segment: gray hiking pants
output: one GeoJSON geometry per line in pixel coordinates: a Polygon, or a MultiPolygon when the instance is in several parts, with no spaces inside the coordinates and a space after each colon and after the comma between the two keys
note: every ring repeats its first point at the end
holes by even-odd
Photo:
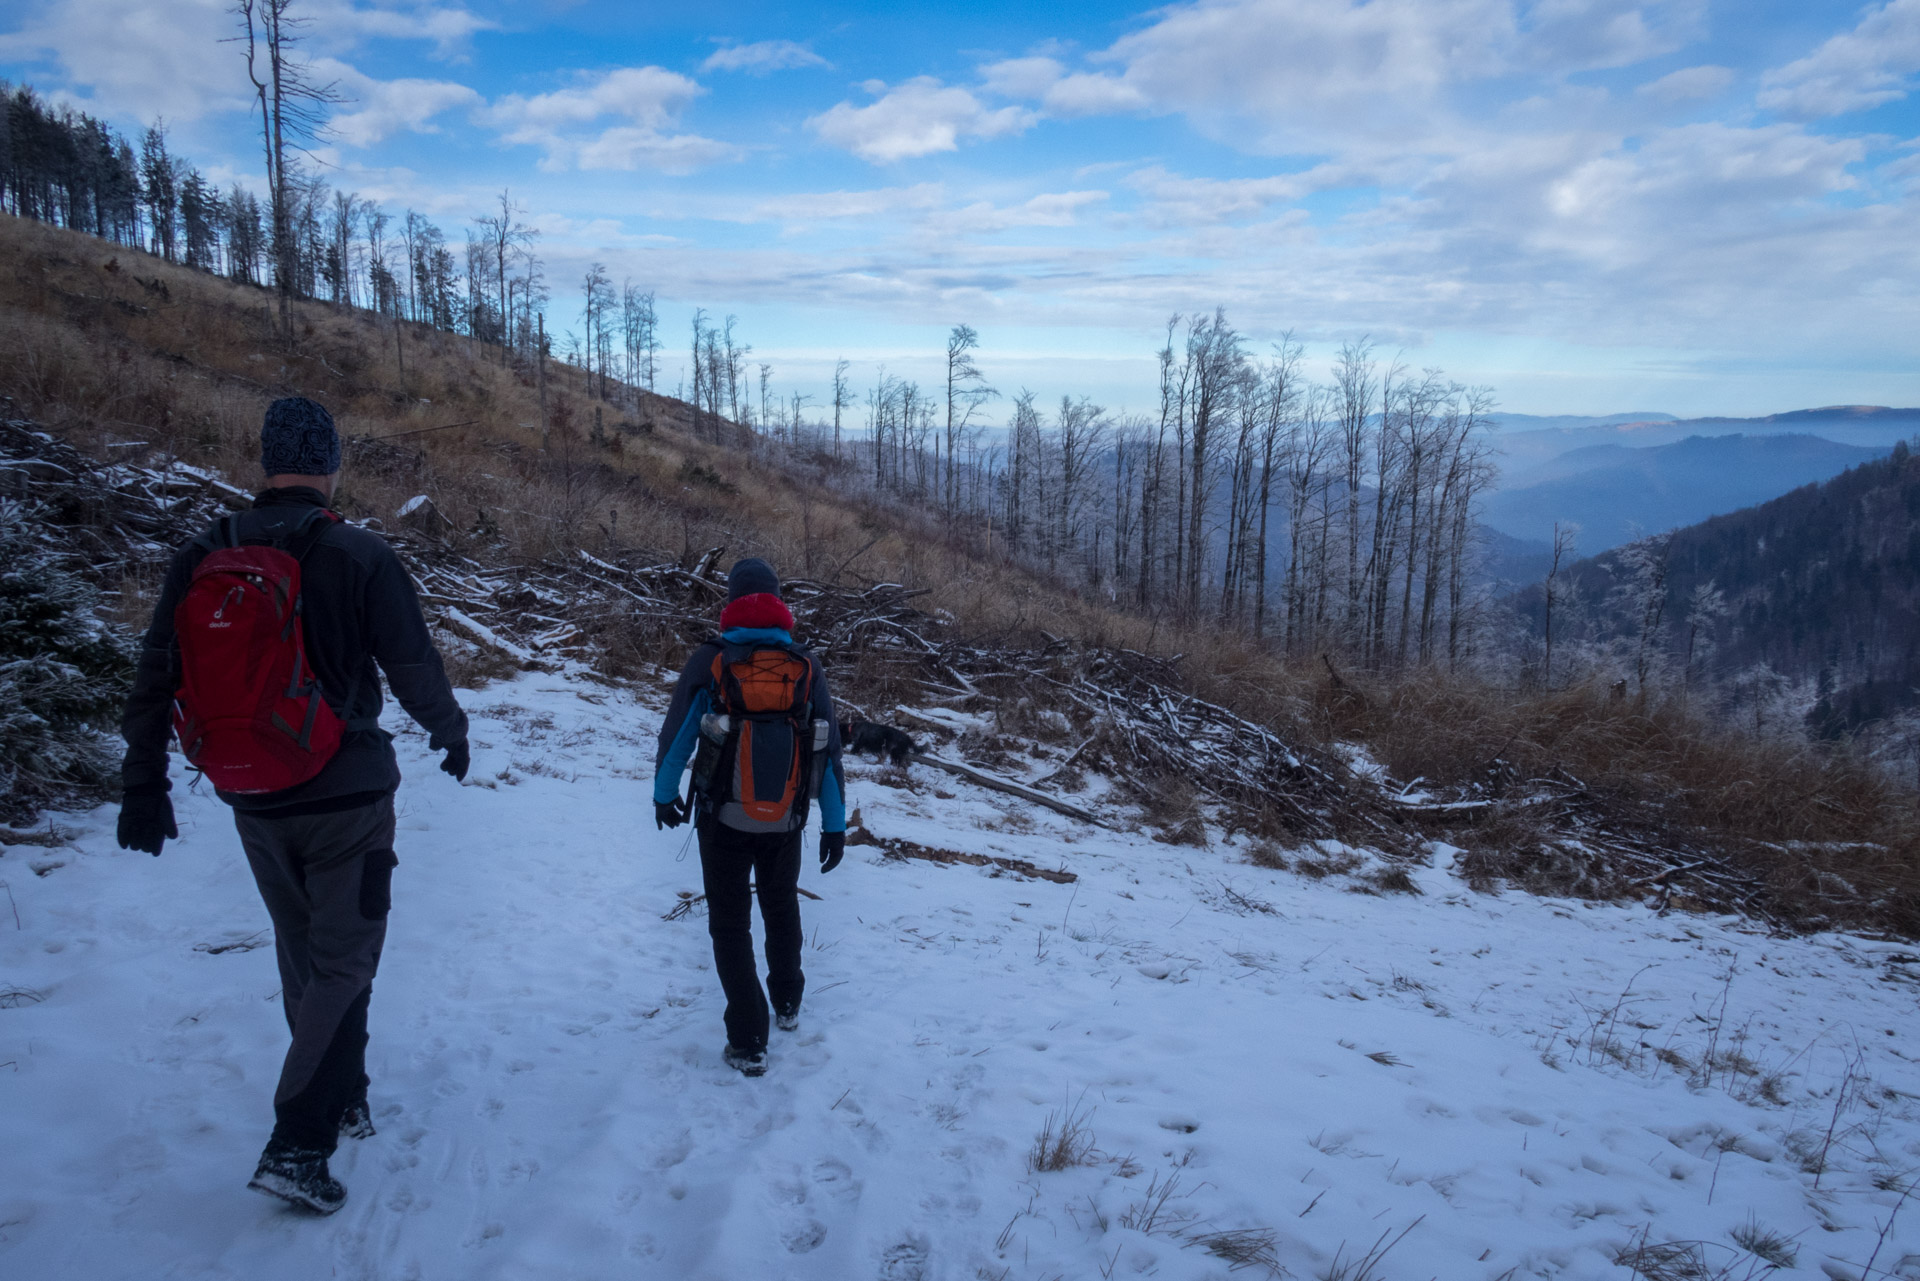
{"type": "Polygon", "coordinates": [[[267,819],[235,811],[236,825],[258,887],[273,923],[284,1008],[292,1039],[275,1094],[275,1139],[303,1148],[332,1152],[343,1111],[367,1088],[364,1061],[368,1001],[385,937],[393,868],[394,808],[390,794],[373,804],[334,813],[267,819]]]}

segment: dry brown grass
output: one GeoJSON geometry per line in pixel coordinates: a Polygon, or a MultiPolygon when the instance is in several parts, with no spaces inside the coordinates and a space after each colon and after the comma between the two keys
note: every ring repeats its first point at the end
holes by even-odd
{"type": "MultiPolygon", "coordinates": [[[[1598,684],[1551,692],[1519,692],[1435,674],[1419,674],[1363,690],[1363,701],[1323,694],[1321,709],[1336,733],[1365,743],[1394,776],[1448,786],[1480,785],[1490,795],[1522,791],[1528,778],[1574,779],[1613,808],[1623,823],[1670,830],[1706,845],[1764,884],[1788,918],[1816,918],[1841,899],[1872,904],[1864,919],[1849,912],[1853,924],[1869,923],[1908,934],[1920,931],[1920,809],[1913,794],[1860,754],[1838,745],[1785,738],[1757,738],[1717,722],[1678,696],[1621,697],[1598,684]]],[[[1558,853],[1523,811],[1503,809],[1482,826],[1455,838],[1472,844],[1468,865],[1529,884],[1592,897],[1616,897],[1625,886],[1591,878],[1590,869],[1558,853]]]]}
{"type": "Polygon", "coordinates": [[[928,586],[927,609],[945,609],[983,638],[1051,633],[1145,645],[1152,625],[1121,618],[1012,566],[976,554],[930,517],[846,497],[849,464],[766,444],[723,449],[688,435],[686,406],[668,398],[643,396],[639,410],[601,405],[612,446],[590,444],[594,405],[577,370],[549,364],[550,448],[541,455],[537,386],[527,370],[503,367],[498,350],[418,326],[400,325],[404,372],[391,322],[321,303],[296,303],[292,350],[273,336],[270,295],[77,233],[0,215],[0,389],[26,414],[92,451],[137,458],[136,440],[247,482],[257,475],[257,429],[265,404],[279,395],[306,394],[328,406],[348,437],[386,437],[459,422],[472,425],[349,449],[337,502],[349,515],[390,520],[414,494],[428,494],[458,532],[479,531],[506,556],[538,557],[575,548],[689,560],[711,546],[765,556],[790,576],[928,586]]]}

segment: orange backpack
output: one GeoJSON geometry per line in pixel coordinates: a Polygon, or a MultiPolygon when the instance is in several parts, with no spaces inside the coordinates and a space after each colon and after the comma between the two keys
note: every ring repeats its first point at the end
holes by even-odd
{"type": "Polygon", "coordinates": [[[723,642],[713,660],[710,699],[717,710],[702,718],[702,749],[695,763],[695,788],[719,823],[746,832],[787,832],[803,827],[826,762],[826,735],[831,722],[813,717],[815,663],[802,646],[759,643],[736,645],[723,642]]]}

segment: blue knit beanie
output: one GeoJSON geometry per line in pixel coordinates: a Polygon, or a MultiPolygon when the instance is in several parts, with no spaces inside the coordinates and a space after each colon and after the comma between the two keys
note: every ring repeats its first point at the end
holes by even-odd
{"type": "Polygon", "coordinates": [[[261,431],[261,463],[265,475],[327,476],[339,472],[341,465],[340,442],[332,417],[324,407],[306,398],[290,397],[274,401],[267,409],[261,431]]]}
{"type": "Polygon", "coordinates": [[[758,558],[743,558],[735,563],[727,576],[729,602],[748,595],[761,594],[780,595],[780,585],[774,570],[766,561],[758,558]]]}

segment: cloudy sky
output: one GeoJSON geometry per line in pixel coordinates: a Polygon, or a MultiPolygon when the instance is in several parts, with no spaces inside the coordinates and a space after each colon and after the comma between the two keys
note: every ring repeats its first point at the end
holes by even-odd
{"type": "MultiPolygon", "coordinates": [[[[1152,400],[1152,355],[1169,314],[1219,305],[1260,347],[1290,329],[1318,356],[1358,335],[1497,391],[1502,408],[1525,412],[1758,413],[1832,403],[1920,404],[1920,104],[1920,0],[1206,0],[1157,8],[1102,3],[814,4],[306,0],[308,56],[348,94],[320,152],[334,184],[435,216],[451,233],[508,188],[541,228],[560,323],[571,323],[573,282],[591,260],[658,291],[674,348],[693,306],[733,314],[778,384],[818,394],[836,356],[927,379],[946,327],[964,321],[982,332],[982,363],[997,386],[1143,408],[1152,400]]],[[[226,0],[9,0],[0,11],[0,72],[132,128],[164,116],[177,150],[219,177],[253,180],[258,152],[226,0]]]]}

